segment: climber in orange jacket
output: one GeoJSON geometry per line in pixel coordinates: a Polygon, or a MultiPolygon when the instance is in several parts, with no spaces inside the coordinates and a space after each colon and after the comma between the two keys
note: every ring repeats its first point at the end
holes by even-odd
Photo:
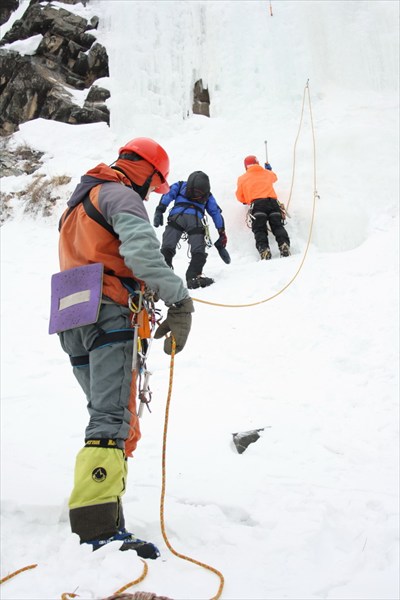
{"type": "Polygon", "coordinates": [[[267,224],[269,224],[278,244],[281,256],[290,256],[290,239],[283,225],[281,209],[273,185],[277,180],[277,176],[272,170],[269,163],[265,163],[265,170],[254,155],[249,155],[244,159],[245,173],[238,178],[237,184],[236,197],[242,204],[250,205],[250,214],[252,221],[252,229],[257,249],[262,259],[267,260],[271,258],[271,253],[269,245],[267,224]]]}
{"type": "MultiPolygon", "coordinates": [[[[137,313],[135,307],[140,306],[142,289],[161,299],[168,308],[167,316],[153,336],[161,340],[169,331],[176,341],[176,353],[184,348],[191,328],[193,303],[185,284],[166,264],[144,203],[151,192],[165,193],[170,189],[167,180],[170,161],[167,153],[154,139],[141,137],[132,139],[119,149],[118,157],[111,166],[101,163],[83,175],[69,201],[60,221],[59,257],[61,274],[100,263],[103,276],[99,282],[101,301],[96,321],[76,325],[77,309],[69,325],[58,330],[61,347],[69,356],[74,374],[84,393],[90,420],[85,430],[84,445],[79,451],[75,463],[74,485],[69,500],[69,515],[72,532],[78,535],[81,543],[98,550],[110,542],[121,541],[120,551],[133,550],[142,558],[155,559],[161,554],[153,543],[138,538],[126,528],[122,500],[127,484],[128,469],[127,460],[132,454],[141,436],[136,404],[137,368],[134,317],[137,313]]],[[[64,292],[65,298],[79,306],[85,305],[84,299],[76,299],[64,292]]],[[[164,339],[164,352],[172,353],[171,336],[164,339]]]]}

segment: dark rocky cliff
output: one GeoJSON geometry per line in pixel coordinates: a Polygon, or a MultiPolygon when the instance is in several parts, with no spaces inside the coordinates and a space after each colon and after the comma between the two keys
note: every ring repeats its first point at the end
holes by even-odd
{"type": "MultiPolygon", "coordinates": [[[[32,0],[22,17],[16,21],[0,41],[0,136],[6,136],[18,130],[20,124],[39,117],[73,124],[100,122],[109,123],[109,111],[105,103],[110,95],[109,91],[94,84],[97,79],[109,76],[108,56],[105,48],[97,42],[93,31],[98,27],[99,19],[95,14],[89,21],[73,13],[73,6],[66,9],[53,6],[51,2],[39,2],[32,0]],[[42,36],[33,55],[22,55],[6,45],[38,35],[42,36]],[[77,105],[73,99],[73,90],[89,90],[83,106],[77,105]]],[[[18,7],[18,0],[3,0],[0,16],[5,23],[18,7]]],[[[63,0],[64,4],[69,5],[77,4],[79,0],[63,0]]]]}

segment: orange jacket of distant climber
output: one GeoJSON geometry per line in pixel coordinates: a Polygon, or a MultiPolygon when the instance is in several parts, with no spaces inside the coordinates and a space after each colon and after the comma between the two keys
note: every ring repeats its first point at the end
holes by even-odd
{"type": "Polygon", "coordinates": [[[273,183],[277,181],[277,176],[273,171],[267,170],[257,163],[253,165],[249,166],[246,172],[238,178],[236,196],[239,201],[244,204],[251,204],[255,199],[264,198],[272,198],[277,199],[277,195],[273,187],[273,183]]]}

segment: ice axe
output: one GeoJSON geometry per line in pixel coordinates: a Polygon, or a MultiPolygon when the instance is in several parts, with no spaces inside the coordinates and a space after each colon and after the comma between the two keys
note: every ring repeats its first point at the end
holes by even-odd
{"type": "Polygon", "coordinates": [[[264,141],[265,147],[265,165],[264,163],[265,169],[271,170],[271,166],[269,165],[268,154],[267,142],[266,140],[264,141]]]}
{"type": "Polygon", "coordinates": [[[266,157],[265,161],[266,163],[270,162],[268,160],[268,153],[267,144],[267,140],[264,141],[265,147],[265,153],[266,157]]]}

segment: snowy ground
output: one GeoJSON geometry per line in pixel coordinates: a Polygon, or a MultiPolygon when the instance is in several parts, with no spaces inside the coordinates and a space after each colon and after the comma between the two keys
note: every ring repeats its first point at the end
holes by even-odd
{"type": "MultiPolygon", "coordinates": [[[[69,591],[84,599],[104,598],[141,574],[143,565],[134,553],[118,553],[113,545],[93,554],[70,533],[67,506],[76,454],[81,447],[87,418],[85,402],[56,337],[48,335],[50,275],[57,271],[57,222],[69,195],[83,172],[100,162],[112,163],[121,144],[140,134],[158,139],[171,155],[171,183],[200,168],[210,175],[212,190],[224,213],[232,263],[226,266],[212,248],[204,273],[216,279],[215,286],[194,293],[195,298],[218,304],[250,304],[272,299],[245,309],[197,303],[191,335],[184,351],[176,359],[167,448],[166,530],[175,550],[215,567],[225,576],[222,600],[398,600],[398,511],[399,472],[398,429],[398,262],[399,132],[398,111],[398,3],[385,1],[272,2],[273,18],[267,2],[167,2],[112,1],[81,5],[81,14],[97,12],[102,20],[98,41],[110,44],[111,79],[99,82],[111,90],[112,127],[101,124],[74,127],[40,120],[24,124],[11,140],[47,152],[41,174],[72,176],[52,217],[32,219],[14,202],[14,218],[1,229],[2,505],[2,577],[32,562],[39,566],[5,583],[0,590],[3,600],[54,600],[69,591]],[[243,207],[233,197],[245,154],[256,153],[263,160],[266,139],[281,201],[288,202],[294,164],[296,169],[288,226],[294,255],[281,260],[272,240],[273,261],[259,262],[243,207]],[[314,183],[312,129],[307,105],[294,162],[293,146],[298,132],[304,87],[309,78],[316,145],[318,198],[311,245],[301,269],[311,223],[314,183]],[[210,87],[212,118],[186,117],[192,83],[200,75],[210,87]],[[260,439],[239,456],[232,442],[232,432],[264,428],[260,439]]],[[[127,591],[149,591],[178,600],[210,599],[218,590],[217,576],[170,554],[160,533],[161,450],[170,361],[155,340],[150,355],[152,411],[142,419],[143,437],[131,465],[124,505],[129,527],[140,537],[154,541],[162,552],[143,582],[127,591]]],[[[2,179],[2,191],[19,191],[29,183],[31,176],[2,179]]],[[[175,261],[175,271],[183,277],[187,263],[185,243],[175,261]]],[[[147,206],[151,216],[160,197],[153,195],[147,206]]]]}

